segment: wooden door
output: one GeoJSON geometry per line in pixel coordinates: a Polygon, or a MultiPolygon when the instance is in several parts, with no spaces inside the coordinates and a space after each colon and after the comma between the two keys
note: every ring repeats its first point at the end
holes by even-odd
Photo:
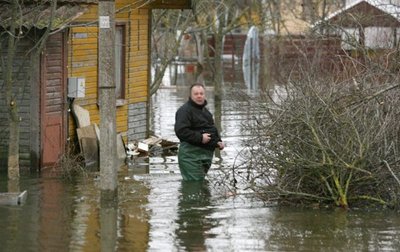
{"type": "Polygon", "coordinates": [[[41,100],[40,111],[41,125],[40,129],[41,143],[41,167],[46,167],[56,165],[65,152],[66,134],[66,64],[66,59],[67,55],[66,50],[66,32],[60,32],[53,35],[49,38],[42,56],[41,87],[41,100]]]}

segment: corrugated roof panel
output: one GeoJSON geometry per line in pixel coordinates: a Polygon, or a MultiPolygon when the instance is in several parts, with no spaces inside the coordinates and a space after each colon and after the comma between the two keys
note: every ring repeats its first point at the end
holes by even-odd
{"type": "MultiPolygon", "coordinates": [[[[17,20],[17,25],[30,29],[30,28],[35,27],[41,29],[51,26],[51,30],[59,29],[65,26],[84,13],[87,9],[86,5],[67,4],[58,6],[54,12],[51,11],[52,7],[46,4],[35,5],[31,4],[33,5],[24,6],[21,10],[19,18],[17,20]]],[[[4,27],[8,27],[12,21],[11,18],[11,12],[10,5],[4,3],[0,3],[0,8],[2,11],[0,14],[0,26],[4,27]]]]}

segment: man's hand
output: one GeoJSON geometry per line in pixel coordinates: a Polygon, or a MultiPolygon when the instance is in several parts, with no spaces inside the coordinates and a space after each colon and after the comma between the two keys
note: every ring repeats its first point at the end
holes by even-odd
{"type": "Polygon", "coordinates": [[[222,142],[218,142],[217,144],[219,149],[222,150],[224,149],[224,143],[222,142]]]}
{"type": "Polygon", "coordinates": [[[203,133],[202,136],[202,142],[203,144],[207,144],[211,139],[211,134],[209,133],[203,133]]]}

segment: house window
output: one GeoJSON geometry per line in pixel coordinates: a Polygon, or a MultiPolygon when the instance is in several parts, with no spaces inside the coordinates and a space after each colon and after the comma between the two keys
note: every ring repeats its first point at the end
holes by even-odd
{"type": "Polygon", "coordinates": [[[123,99],[125,99],[125,46],[126,48],[125,39],[125,26],[123,25],[116,25],[115,30],[115,74],[116,88],[115,92],[116,92],[117,105],[121,105],[123,99]]]}

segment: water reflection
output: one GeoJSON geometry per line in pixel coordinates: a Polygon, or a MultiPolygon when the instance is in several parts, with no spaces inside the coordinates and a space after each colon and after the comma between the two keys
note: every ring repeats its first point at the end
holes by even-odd
{"type": "MultiPolygon", "coordinates": [[[[52,251],[56,248],[60,248],[60,251],[68,251],[70,236],[70,225],[69,225],[73,211],[72,199],[70,196],[70,191],[71,187],[62,183],[57,179],[53,179],[45,178],[41,179],[35,178],[26,178],[22,177],[20,181],[21,190],[28,190],[28,196],[25,204],[20,206],[0,206],[0,251],[52,251]]],[[[5,181],[0,181],[4,185],[5,181]]]]}
{"type": "MultiPolygon", "coordinates": [[[[176,156],[170,155],[139,159],[119,171],[118,198],[117,206],[101,206],[97,173],[76,181],[66,182],[56,179],[32,177],[21,177],[19,189],[28,191],[27,204],[20,206],[0,206],[0,251],[162,251],[363,251],[398,251],[400,247],[400,217],[397,212],[383,211],[330,211],[321,209],[305,210],[273,207],[266,205],[243,188],[228,192],[223,182],[228,185],[240,152],[242,148],[240,139],[247,136],[240,131],[241,122],[250,119],[248,103],[238,100],[232,95],[223,99],[221,105],[221,119],[222,135],[228,146],[221,152],[221,158],[214,161],[207,183],[183,182],[179,173],[176,156]]],[[[153,127],[155,134],[174,140],[173,126],[174,114],[178,106],[187,99],[187,89],[166,88],[159,91],[155,97],[153,127]]],[[[8,187],[7,180],[0,176],[0,187],[4,192],[8,187]]],[[[213,91],[209,89],[210,109],[214,109],[213,91]]]]}
{"type": "Polygon", "coordinates": [[[400,247],[400,243],[398,239],[400,235],[398,227],[399,223],[399,218],[396,213],[389,211],[379,211],[369,212],[361,211],[347,212],[339,210],[337,211],[312,210],[286,209],[271,211],[272,215],[268,216],[270,223],[270,229],[266,236],[269,241],[268,249],[275,251],[320,251],[322,247],[324,251],[397,251],[400,247]]]}
{"type": "Polygon", "coordinates": [[[150,193],[150,188],[147,182],[133,179],[136,174],[143,174],[145,170],[133,168],[131,169],[122,169],[120,173],[118,219],[118,251],[147,251],[149,240],[149,229],[150,231],[149,217],[151,214],[146,206],[149,202],[148,198],[150,193]]]}
{"type": "Polygon", "coordinates": [[[117,203],[117,199],[113,200],[107,196],[101,195],[100,219],[101,241],[101,251],[106,252],[112,251],[116,251],[117,247],[117,210],[118,206],[117,203]]]}
{"type": "Polygon", "coordinates": [[[211,195],[208,181],[181,181],[181,186],[179,192],[180,195],[178,199],[178,216],[176,222],[178,225],[176,231],[176,235],[177,241],[180,247],[187,251],[206,251],[206,245],[205,243],[208,231],[217,224],[213,224],[208,217],[212,213],[211,202],[211,195]]]}

